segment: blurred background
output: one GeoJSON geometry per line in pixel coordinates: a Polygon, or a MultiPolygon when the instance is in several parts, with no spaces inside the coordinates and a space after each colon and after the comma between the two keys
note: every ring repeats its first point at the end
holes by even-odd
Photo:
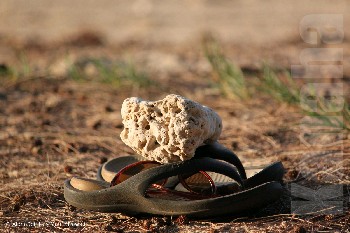
{"type": "MultiPolygon", "coordinates": [[[[143,0],[129,1],[114,1],[104,0],[99,2],[78,0],[73,2],[64,0],[58,2],[34,0],[33,1],[5,0],[0,2],[0,63],[6,67],[16,69],[17,74],[25,72],[34,72],[38,75],[66,76],[67,74],[76,79],[87,79],[86,71],[91,75],[96,73],[96,65],[109,69],[117,63],[133,63],[131,68],[146,69],[148,74],[157,81],[167,84],[177,82],[173,79],[174,75],[188,80],[188,84],[177,86],[179,92],[192,93],[193,85],[202,89],[211,68],[206,59],[202,41],[209,37],[216,41],[224,52],[224,56],[245,71],[257,71],[266,63],[278,69],[290,69],[291,65],[300,63],[300,53],[303,48],[330,46],[325,44],[313,45],[307,44],[301,39],[299,27],[303,17],[313,14],[343,14],[344,32],[350,26],[349,19],[345,14],[349,9],[347,1],[320,1],[316,4],[312,1],[275,1],[263,2],[251,0],[245,1],[207,1],[197,0],[180,2],[143,0]],[[77,77],[82,68],[84,73],[77,77]]],[[[343,68],[345,76],[349,77],[349,45],[345,42],[340,45],[344,50],[343,68]]]]}
{"type": "MultiPolygon", "coordinates": [[[[148,42],[161,42],[181,43],[196,40],[203,31],[212,31],[218,34],[222,40],[242,44],[255,44],[262,45],[285,41],[292,37],[299,37],[299,23],[305,15],[317,13],[338,14],[344,14],[349,11],[348,1],[317,1],[317,4],[312,1],[270,1],[266,2],[250,0],[246,1],[237,0],[233,1],[222,0],[218,1],[193,0],[181,1],[177,3],[170,1],[154,1],[150,0],[118,1],[104,0],[97,2],[89,0],[78,0],[73,2],[66,0],[58,1],[24,0],[3,0],[0,5],[1,19],[0,27],[2,36],[17,37],[24,39],[40,39],[50,42],[60,40],[82,30],[93,30],[102,33],[110,44],[114,44],[129,40],[138,40],[148,42]]],[[[348,27],[349,17],[344,17],[344,25],[348,27]]]]}
{"type": "MultiPolygon", "coordinates": [[[[272,1],[264,2],[252,0],[244,1],[232,1],[222,0],[218,1],[190,0],[177,3],[170,1],[153,1],[149,0],[121,1],[102,0],[98,2],[80,0],[72,2],[64,0],[55,2],[36,0],[31,1],[19,0],[5,0],[0,2],[0,38],[2,42],[0,49],[0,61],[10,63],[16,60],[17,53],[3,41],[6,41],[20,50],[24,50],[30,45],[39,47],[49,46],[60,50],[63,44],[83,46],[87,43],[112,47],[119,47],[128,48],[124,44],[140,43],[144,45],[164,45],[168,51],[177,46],[189,46],[193,52],[199,49],[197,45],[204,33],[211,33],[223,43],[229,43],[232,48],[229,54],[236,63],[240,64],[255,65],[263,59],[271,59],[275,62],[282,62],[286,66],[292,63],[298,63],[299,51],[289,51],[298,43],[303,43],[300,37],[299,25],[303,17],[307,15],[324,13],[331,14],[335,13],[344,15],[344,32],[350,26],[349,19],[345,14],[350,9],[347,1],[305,1],[272,1]],[[85,36],[85,42],[79,41],[79,32],[81,37],[85,36]],[[262,53],[260,57],[256,57],[256,50],[262,53]]],[[[135,55],[145,50],[139,49],[129,53],[135,55]]],[[[171,52],[169,56],[165,57],[165,61],[171,62],[171,52]]],[[[121,56],[114,52],[113,56],[121,56]]]]}

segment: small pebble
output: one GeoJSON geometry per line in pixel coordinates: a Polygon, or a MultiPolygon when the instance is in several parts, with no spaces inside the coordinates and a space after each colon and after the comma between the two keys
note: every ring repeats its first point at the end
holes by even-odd
{"type": "Polygon", "coordinates": [[[99,163],[102,164],[106,162],[107,162],[108,159],[106,157],[102,157],[99,159],[99,163]]]}
{"type": "Polygon", "coordinates": [[[239,144],[237,144],[239,143],[235,141],[231,143],[232,150],[233,148],[234,150],[237,149],[239,144]]]}
{"type": "Polygon", "coordinates": [[[84,145],[80,147],[79,148],[79,152],[82,153],[86,153],[88,151],[88,147],[84,145]]]}
{"type": "Polygon", "coordinates": [[[37,146],[35,147],[42,146],[43,145],[43,141],[39,138],[36,138],[33,143],[33,146],[37,146]]]}
{"type": "Polygon", "coordinates": [[[50,120],[46,120],[48,119],[42,121],[42,125],[50,125],[51,124],[50,120]]]}
{"type": "Polygon", "coordinates": [[[108,106],[105,107],[105,111],[108,112],[114,112],[115,111],[112,107],[108,105],[108,106]]]}
{"type": "Polygon", "coordinates": [[[93,127],[93,129],[97,130],[98,129],[102,126],[102,122],[103,121],[99,120],[98,121],[94,123],[92,127],[93,127]]]}
{"type": "Polygon", "coordinates": [[[64,167],[64,172],[67,173],[71,173],[73,169],[71,166],[67,165],[64,167]]]}

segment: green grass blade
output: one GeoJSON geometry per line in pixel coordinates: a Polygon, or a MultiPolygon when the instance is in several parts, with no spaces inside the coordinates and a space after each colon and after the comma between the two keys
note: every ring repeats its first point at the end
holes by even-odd
{"type": "Polygon", "coordinates": [[[217,80],[216,82],[218,87],[222,93],[224,95],[229,98],[245,99],[249,97],[248,90],[247,90],[245,78],[240,68],[234,65],[222,54],[221,49],[217,42],[211,38],[203,43],[205,55],[212,68],[214,72],[217,76],[217,80]]]}

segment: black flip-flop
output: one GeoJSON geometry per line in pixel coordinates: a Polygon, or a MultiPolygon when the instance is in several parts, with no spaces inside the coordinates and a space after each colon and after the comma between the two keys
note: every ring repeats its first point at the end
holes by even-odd
{"type": "MultiPolygon", "coordinates": [[[[270,203],[275,201],[281,196],[283,189],[279,181],[272,180],[266,175],[281,170],[281,165],[277,163],[270,166],[248,180],[242,179],[242,169],[236,169],[230,164],[232,161],[225,162],[211,158],[205,157],[199,155],[195,158],[187,161],[163,165],[143,171],[133,176],[127,180],[113,187],[109,187],[109,182],[78,178],[66,179],[64,195],[67,202],[77,207],[106,212],[119,212],[127,214],[146,213],[160,215],[185,215],[192,217],[206,218],[229,214],[239,214],[254,209],[260,208],[270,203]],[[245,190],[221,196],[197,200],[165,200],[156,196],[150,197],[145,194],[151,184],[162,179],[175,176],[179,174],[200,171],[200,170],[213,172],[222,174],[232,179],[243,188],[245,185],[245,190]]],[[[116,169],[113,165],[118,160],[111,160],[104,165],[104,168],[112,167],[116,169]]],[[[125,157],[120,159],[132,163],[138,160],[137,158],[125,157]]],[[[104,179],[102,175],[103,167],[99,170],[100,178],[104,179]]],[[[281,175],[277,175],[277,180],[281,179],[281,175]]],[[[116,172],[116,170],[111,170],[111,172],[116,172]]]]}
{"type": "MultiPolygon", "coordinates": [[[[196,150],[195,158],[205,157],[209,157],[214,159],[218,159],[229,163],[236,167],[238,172],[242,178],[245,188],[253,187],[267,182],[274,181],[282,182],[283,177],[285,170],[281,162],[276,162],[269,165],[265,167],[259,172],[255,174],[247,180],[246,172],[242,164],[237,155],[220,144],[218,143],[213,144],[207,145],[200,147],[196,150]]],[[[119,171],[126,166],[144,159],[142,156],[136,155],[130,155],[128,156],[123,156],[109,160],[101,166],[99,168],[97,174],[97,179],[101,181],[111,182],[112,180],[119,171]]],[[[223,182],[227,182],[229,181],[219,174],[214,174],[210,176],[215,182],[219,181],[223,182]]],[[[175,185],[179,183],[175,180],[167,182],[167,188],[175,188],[175,185]]]]}
{"type": "Polygon", "coordinates": [[[269,165],[265,167],[259,172],[251,177],[247,179],[246,171],[237,155],[222,145],[216,142],[212,144],[202,146],[196,149],[195,158],[204,157],[208,157],[217,159],[228,162],[237,168],[239,173],[243,179],[245,188],[253,187],[268,182],[273,181],[277,181],[281,183],[283,182],[283,178],[285,171],[282,162],[276,162],[269,165]]]}

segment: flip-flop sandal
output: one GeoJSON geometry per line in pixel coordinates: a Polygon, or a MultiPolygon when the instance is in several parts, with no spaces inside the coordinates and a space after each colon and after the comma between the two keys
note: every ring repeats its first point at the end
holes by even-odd
{"type": "Polygon", "coordinates": [[[143,171],[133,176],[116,186],[110,187],[108,182],[77,178],[73,178],[66,181],[64,193],[66,201],[76,207],[106,212],[119,212],[127,214],[144,213],[159,215],[187,215],[190,217],[206,218],[229,214],[237,214],[262,207],[278,199],[282,193],[282,187],[280,183],[275,181],[265,183],[255,187],[246,189],[240,192],[227,195],[197,200],[170,200],[153,197],[147,197],[146,193],[151,184],[155,183],[160,180],[180,174],[203,171],[209,171],[219,173],[229,177],[242,185],[243,183],[235,169],[227,163],[209,158],[200,158],[182,162],[163,165],[143,171]]]}
{"type": "MultiPolygon", "coordinates": [[[[247,179],[242,181],[246,189],[254,187],[268,182],[275,181],[282,183],[282,179],[285,171],[283,166],[281,162],[276,162],[264,167],[264,168],[260,166],[260,171],[247,179]]],[[[106,182],[109,184],[120,170],[129,165],[139,161],[142,161],[143,157],[136,155],[129,155],[127,156],[123,156],[109,160],[101,166],[99,168],[97,174],[97,180],[106,182]]],[[[238,183],[226,176],[218,173],[211,172],[207,172],[217,187],[217,192],[220,194],[228,194],[235,190],[239,190],[238,183]]],[[[178,176],[168,178],[165,187],[170,189],[183,191],[185,189],[179,181],[178,176]]],[[[258,169],[254,166],[254,170],[258,169]]]]}
{"type": "MultiPolygon", "coordinates": [[[[264,168],[260,166],[261,170],[257,173],[247,179],[246,171],[237,155],[217,142],[212,144],[199,147],[196,151],[195,157],[209,157],[225,161],[235,166],[240,174],[243,180],[245,188],[253,187],[268,182],[273,181],[277,181],[281,183],[283,182],[283,178],[285,171],[282,162],[276,162],[269,165],[264,168]]],[[[214,178],[216,177],[211,176],[214,181],[220,178],[214,178]]]]}
{"type": "MultiPolygon", "coordinates": [[[[260,171],[248,179],[247,180],[246,172],[242,164],[237,155],[220,144],[219,143],[215,143],[210,145],[206,145],[198,148],[195,155],[196,158],[203,157],[208,157],[225,161],[235,166],[239,173],[242,178],[245,188],[253,187],[267,182],[274,181],[278,181],[282,183],[283,176],[285,172],[285,170],[281,162],[276,162],[269,165],[264,168],[262,166],[260,171]]],[[[117,173],[123,168],[133,163],[144,160],[143,156],[135,155],[130,155],[128,156],[123,156],[109,160],[101,166],[99,168],[97,174],[97,179],[102,181],[111,182],[117,173]]],[[[221,183],[223,185],[233,181],[229,177],[216,173],[209,173],[210,176],[215,183],[221,183]]],[[[166,187],[170,188],[174,188],[179,183],[177,179],[173,180],[169,180],[166,187]]]]}
{"type": "MultiPolygon", "coordinates": [[[[119,212],[127,214],[146,213],[160,215],[185,215],[192,217],[206,218],[229,214],[241,214],[253,209],[257,209],[277,200],[281,196],[283,189],[280,183],[272,180],[264,182],[268,178],[263,174],[267,171],[276,171],[277,165],[272,165],[257,175],[250,181],[241,179],[242,169],[237,169],[239,173],[236,170],[230,163],[206,157],[176,163],[163,165],[143,171],[131,177],[118,185],[111,187],[109,182],[80,178],[72,178],[65,181],[65,200],[74,206],[87,209],[108,212],[119,212]],[[242,188],[245,184],[245,189],[236,193],[232,193],[222,196],[193,199],[182,196],[176,200],[163,199],[159,192],[154,195],[147,195],[147,191],[150,185],[165,178],[174,177],[179,174],[195,172],[206,171],[218,173],[228,177],[235,181],[242,188]],[[255,186],[255,182],[260,184],[255,186]]],[[[108,176],[103,176],[105,170],[114,173],[119,169],[111,165],[117,165],[117,160],[125,162],[118,166],[124,166],[139,160],[135,157],[127,156],[127,157],[114,159],[106,163],[100,170],[100,176],[104,179],[109,180],[108,176]]],[[[114,174],[109,174],[110,178],[114,174]]]]}

